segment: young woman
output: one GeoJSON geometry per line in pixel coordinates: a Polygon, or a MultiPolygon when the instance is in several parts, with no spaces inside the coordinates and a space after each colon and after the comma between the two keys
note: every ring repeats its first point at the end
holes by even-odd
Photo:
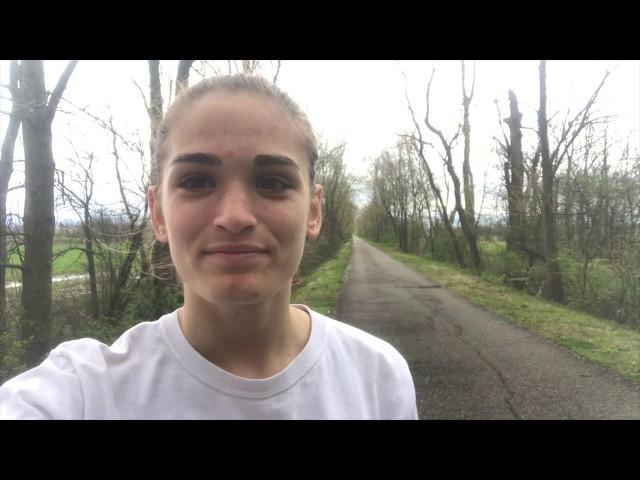
{"type": "Polygon", "coordinates": [[[155,162],[155,184],[148,192],[154,233],[160,242],[167,242],[184,291],[184,306],[154,322],[143,322],[127,331],[110,347],[90,338],[66,342],[55,348],[41,365],[8,381],[0,389],[0,418],[107,419],[417,419],[415,389],[406,361],[391,345],[360,330],[317,313],[302,305],[290,305],[291,283],[302,257],[306,239],[315,238],[320,232],[322,187],[314,183],[314,165],[317,158],[316,140],[306,116],[286,94],[260,77],[238,75],[206,79],[183,93],[168,111],[159,132],[155,162]]]}

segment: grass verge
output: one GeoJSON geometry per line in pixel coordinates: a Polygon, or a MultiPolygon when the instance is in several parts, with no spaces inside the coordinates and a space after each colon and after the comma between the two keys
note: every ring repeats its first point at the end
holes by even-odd
{"type": "Polygon", "coordinates": [[[338,295],[341,288],[345,270],[349,263],[351,257],[352,245],[352,240],[343,245],[334,258],[321,264],[318,268],[305,278],[303,282],[293,290],[291,303],[305,304],[315,311],[329,316],[334,314],[338,295]]]}

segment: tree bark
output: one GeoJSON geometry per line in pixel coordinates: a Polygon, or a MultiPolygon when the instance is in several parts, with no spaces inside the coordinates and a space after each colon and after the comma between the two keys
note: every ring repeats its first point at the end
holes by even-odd
{"type": "Polygon", "coordinates": [[[475,82],[475,67],[471,91],[467,96],[465,81],[465,64],[462,60],[462,80],[463,102],[463,108],[464,112],[463,117],[464,153],[463,164],[463,178],[465,206],[464,208],[469,222],[473,228],[475,220],[475,208],[474,185],[472,172],[470,166],[470,150],[471,130],[469,118],[469,114],[470,104],[473,97],[475,82]]]}
{"type": "MultiPolygon", "coordinates": [[[[163,304],[162,299],[168,295],[169,288],[177,284],[177,279],[171,256],[169,245],[165,243],[154,242],[151,253],[151,269],[154,301],[155,309],[154,313],[157,317],[162,314],[163,304]]],[[[155,158],[155,150],[158,133],[163,116],[163,103],[161,91],[160,64],[159,60],[149,60],[150,88],[150,103],[148,111],[151,127],[150,149],[152,158],[155,158]]],[[[179,76],[182,75],[181,80],[182,86],[176,88],[184,88],[188,79],[188,70],[185,63],[193,61],[181,61],[182,66],[179,65],[179,76]]],[[[130,254],[133,249],[138,250],[142,244],[142,233],[138,233],[130,242],[130,254]]],[[[129,272],[134,261],[128,256],[120,271],[119,275],[129,272]]],[[[113,299],[110,303],[110,310],[116,311],[122,303],[113,299]]],[[[157,183],[157,177],[152,179],[152,183],[157,183]]],[[[120,275],[116,286],[120,286],[120,275]]]]}
{"type": "Polygon", "coordinates": [[[189,76],[190,70],[194,60],[180,60],[178,66],[177,74],[176,79],[176,97],[180,96],[180,93],[188,88],[189,84],[189,76]]]}
{"type": "Polygon", "coordinates": [[[150,139],[150,147],[151,159],[155,158],[155,150],[158,131],[163,115],[163,102],[161,90],[160,69],[160,60],[149,60],[148,63],[150,79],[150,102],[148,110],[148,114],[150,119],[150,127],[151,132],[150,139]]]}
{"type": "Polygon", "coordinates": [[[93,319],[98,319],[100,313],[99,304],[99,300],[97,288],[97,283],[95,263],[95,254],[93,248],[94,241],[90,225],[91,221],[88,202],[84,207],[84,219],[82,227],[85,241],[85,254],[87,261],[87,270],[89,275],[90,285],[90,302],[91,314],[93,319]]]}
{"type": "Polygon", "coordinates": [[[19,66],[17,61],[12,61],[10,69],[10,91],[12,98],[12,107],[8,125],[2,145],[0,160],[0,333],[4,332],[7,324],[6,313],[6,293],[5,284],[6,280],[7,248],[7,238],[8,232],[7,228],[6,203],[9,183],[13,169],[13,161],[15,145],[20,127],[21,119],[21,101],[19,87],[19,66]]]}
{"type": "Polygon", "coordinates": [[[540,143],[542,174],[542,194],[543,228],[544,251],[546,263],[545,279],[542,292],[544,298],[558,302],[564,302],[564,293],[561,273],[557,257],[556,231],[553,188],[554,190],[554,168],[550,152],[547,127],[546,102],[546,61],[542,60],[540,64],[539,73],[540,95],[540,105],[538,113],[538,123],[540,143]]]}
{"type": "Polygon", "coordinates": [[[521,123],[522,115],[519,111],[517,97],[513,91],[509,91],[510,118],[504,119],[510,130],[510,141],[507,154],[508,160],[509,178],[507,179],[508,201],[509,229],[507,233],[507,250],[514,252],[520,251],[524,244],[523,220],[524,214],[524,166],[521,140],[522,136],[521,127],[521,123]]]}
{"type": "Polygon", "coordinates": [[[50,339],[52,320],[52,248],[55,224],[54,201],[54,163],[52,149],[52,136],[51,127],[57,105],[77,62],[71,61],[60,79],[48,102],[45,87],[43,61],[22,61],[24,94],[27,111],[22,121],[25,156],[25,195],[24,218],[25,249],[21,299],[23,311],[21,326],[22,339],[27,342],[25,362],[30,366],[38,363],[50,347],[50,339]]]}

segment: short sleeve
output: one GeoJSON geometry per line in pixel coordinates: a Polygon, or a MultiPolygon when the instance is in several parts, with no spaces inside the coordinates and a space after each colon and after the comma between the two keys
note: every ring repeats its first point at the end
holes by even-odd
{"type": "Polygon", "coordinates": [[[395,407],[395,414],[392,414],[392,418],[400,420],[418,420],[418,416],[417,407],[415,387],[408,365],[403,358],[402,366],[399,373],[396,394],[394,399],[395,407]]]}
{"type": "Polygon", "coordinates": [[[377,396],[380,403],[379,418],[385,420],[417,420],[418,418],[416,395],[413,379],[408,364],[398,351],[387,344],[385,359],[377,372],[377,377],[376,381],[378,391],[377,396]]]}
{"type": "Polygon", "coordinates": [[[0,387],[0,419],[4,420],[15,419],[23,420],[32,419],[83,419],[83,402],[82,387],[72,362],[65,352],[56,349],[38,366],[9,380],[0,387]]]}

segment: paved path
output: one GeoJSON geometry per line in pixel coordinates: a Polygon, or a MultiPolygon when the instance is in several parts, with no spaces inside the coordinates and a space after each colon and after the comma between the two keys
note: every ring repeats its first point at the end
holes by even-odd
{"type": "Polygon", "coordinates": [[[455,294],[440,287],[387,255],[356,238],[353,247],[353,253],[337,308],[337,318],[387,340],[399,350],[408,361],[416,388],[419,416],[423,419],[640,419],[640,385],[624,379],[603,368],[582,359],[568,350],[468,303],[455,294]]]}

